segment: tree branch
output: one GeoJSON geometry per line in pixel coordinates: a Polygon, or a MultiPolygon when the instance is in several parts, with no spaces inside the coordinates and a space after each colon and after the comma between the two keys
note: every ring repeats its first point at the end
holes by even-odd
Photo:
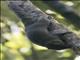
{"type": "Polygon", "coordinates": [[[54,0],[48,1],[43,0],[43,2],[47,4],[53,9],[57,12],[59,13],[69,21],[73,23],[76,27],[80,28],[80,16],[73,10],[74,9],[70,7],[61,3],[60,2],[59,0],[55,1],[54,0]]]}
{"type": "Polygon", "coordinates": [[[63,26],[61,24],[57,23],[55,19],[54,19],[50,16],[49,16],[41,11],[40,9],[35,6],[29,1],[24,2],[23,6],[22,3],[24,1],[13,1],[15,2],[10,2],[9,7],[16,13],[18,17],[20,17],[25,26],[26,30],[25,30],[27,33],[27,35],[31,41],[38,44],[49,48],[52,49],[60,50],[61,49],[71,48],[76,52],[80,53],[79,51],[80,45],[80,38],[78,38],[76,34],[73,33],[63,26]]]}

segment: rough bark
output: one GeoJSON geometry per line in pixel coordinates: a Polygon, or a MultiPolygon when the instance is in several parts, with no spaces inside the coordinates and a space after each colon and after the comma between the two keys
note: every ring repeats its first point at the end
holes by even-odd
{"type": "Polygon", "coordinates": [[[25,1],[27,2],[23,1],[13,1],[15,2],[10,2],[9,6],[18,16],[19,17],[20,17],[26,28],[26,30],[24,31],[28,32],[28,35],[33,34],[33,35],[27,37],[29,37],[32,42],[33,40],[33,42],[43,46],[45,46],[51,49],[58,49],[61,50],[59,49],[71,48],[76,52],[80,54],[79,50],[80,46],[80,38],[77,37],[77,35],[70,31],[62,25],[57,22],[56,21],[55,19],[41,11],[40,9],[33,5],[30,1],[25,1]],[[40,29],[37,29],[38,28],[40,29]],[[39,35],[40,34],[42,35],[39,35]]]}

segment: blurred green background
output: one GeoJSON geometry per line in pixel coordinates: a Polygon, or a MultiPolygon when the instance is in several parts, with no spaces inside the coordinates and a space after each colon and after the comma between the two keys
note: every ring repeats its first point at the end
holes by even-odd
{"type": "MultiPolygon", "coordinates": [[[[19,20],[21,19],[17,17],[15,13],[8,8],[8,4],[7,1],[1,1],[0,8],[1,8],[0,12],[1,10],[0,15],[1,13],[0,18],[0,29],[1,27],[0,32],[1,36],[0,37],[0,59],[3,60],[75,60],[76,57],[72,50],[69,49],[57,51],[48,49],[45,47],[40,46],[33,43],[28,39],[25,33],[24,28],[25,30],[24,24],[19,20]]],[[[72,23],[68,21],[58,13],[53,10],[50,9],[52,8],[42,2],[41,0],[40,1],[38,0],[34,1],[32,0],[33,3],[43,11],[48,14],[53,16],[58,22],[62,24],[67,28],[77,34],[77,36],[80,36],[80,29],[77,28],[79,27],[75,27],[73,23],[72,25],[72,23]]],[[[80,1],[70,0],[72,1],[66,0],[65,1],[61,1],[62,3],[67,5],[73,7],[76,12],[80,15],[80,1]]]]}

